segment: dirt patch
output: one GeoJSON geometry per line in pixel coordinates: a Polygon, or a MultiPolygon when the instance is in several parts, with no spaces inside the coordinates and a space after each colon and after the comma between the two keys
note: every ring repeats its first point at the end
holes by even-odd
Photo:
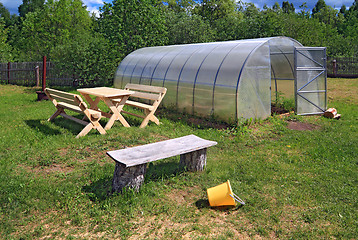
{"type": "Polygon", "coordinates": [[[319,126],[313,124],[300,122],[289,121],[287,127],[292,130],[305,131],[310,131],[319,129],[319,126]]]}
{"type": "Polygon", "coordinates": [[[62,173],[66,174],[71,172],[75,169],[72,167],[68,166],[64,164],[53,164],[49,166],[40,166],[34,167],[26,166],[22,165],[21,168],[25,169],[25,171],[40,175],[47,175],[55,173],[62,173]]]}

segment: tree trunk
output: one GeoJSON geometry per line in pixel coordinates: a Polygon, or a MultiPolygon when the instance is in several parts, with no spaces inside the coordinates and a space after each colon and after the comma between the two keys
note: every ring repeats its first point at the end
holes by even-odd
{"type": "Polygon", "coordinates": [[[192,172],[199,171],[203,171],[206,165],[206,148],[199,150],[180,155],[180,165],[186,167],[187,170],[192,172]]]}
{"type": "Polygon", "coordinates": [[[123,187],[128,187],[135,190],[135,191],[139,191],[140,186],[143,184],[144,180],[144,176],[146,172],[146,164],[143,164],[131,167],[126,167],[122,164],[116,162],[115,170],[114,172],[112,186],[112,192],[122,192],[123,187]]]}

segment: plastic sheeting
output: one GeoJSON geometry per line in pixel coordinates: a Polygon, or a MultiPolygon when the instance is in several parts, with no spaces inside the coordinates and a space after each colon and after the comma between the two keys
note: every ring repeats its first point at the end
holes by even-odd
{"type": "Polygon", "coordinates": [[[271,81],[274,85],[273,91],[280,91],[280,83],[292,85],[292,94],[294,89],[294,48],[302,45],[293,39],[285,37],[269,38],[206,43],[142,48],[131,53],[120,63],[115,75],[114,86],[122,89],[126,83],[136,83],[166,87],[168,91],[162,103],[167,107],[174,107],[192,114],[207,116],[214,115],[215,118],[231,122],[251,118],[265,118],[271,115],[271,81]]]}

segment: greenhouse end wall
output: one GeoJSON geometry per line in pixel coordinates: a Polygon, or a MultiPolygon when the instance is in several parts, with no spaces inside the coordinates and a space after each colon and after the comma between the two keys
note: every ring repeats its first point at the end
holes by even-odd
{"type": "Polygon", "coordinates": [[[116,72],[114,83],[115,87],[122,88],[128,83],[135,83],[166,87],[168,90],[162,104],[167,107],[174,107],[182,111],[201,116],[213,116],[218,119],[234,123],[240,119],[257,118],[265,118],[271,115],[271,82],[272,80],[277,91],[280,81],[294,82],[293,57],[294,47],[303,46],[291,38],[283,37],[269,38],[220,42],[153,47],[138,49],[127,56],[120,64],[116,72]]]}

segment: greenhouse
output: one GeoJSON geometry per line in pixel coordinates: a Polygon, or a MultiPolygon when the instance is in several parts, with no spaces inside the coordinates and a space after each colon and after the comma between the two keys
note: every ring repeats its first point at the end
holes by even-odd
{"type": "Polygon", "coordinates": [[[286,37],[267,38],[193,44],[151,47],[139,49],[126,56],[120,64],[115,74],[114,85],[118,88],[123,88],[126,83],[133,83],[166,87],[168,90],[162,104],[167,107],[174,107],[182,111],[201,116],[213,116],[218,119],[231,122],[249,118],[258,119],[263,119],[271,115],[271,103],[281,97],[295,99],[296,109],[297,114],[318,114],[324,112],[327,104],[326,87],[326,55],[325,48],[304,47],[296,40],[286,37]]]}

